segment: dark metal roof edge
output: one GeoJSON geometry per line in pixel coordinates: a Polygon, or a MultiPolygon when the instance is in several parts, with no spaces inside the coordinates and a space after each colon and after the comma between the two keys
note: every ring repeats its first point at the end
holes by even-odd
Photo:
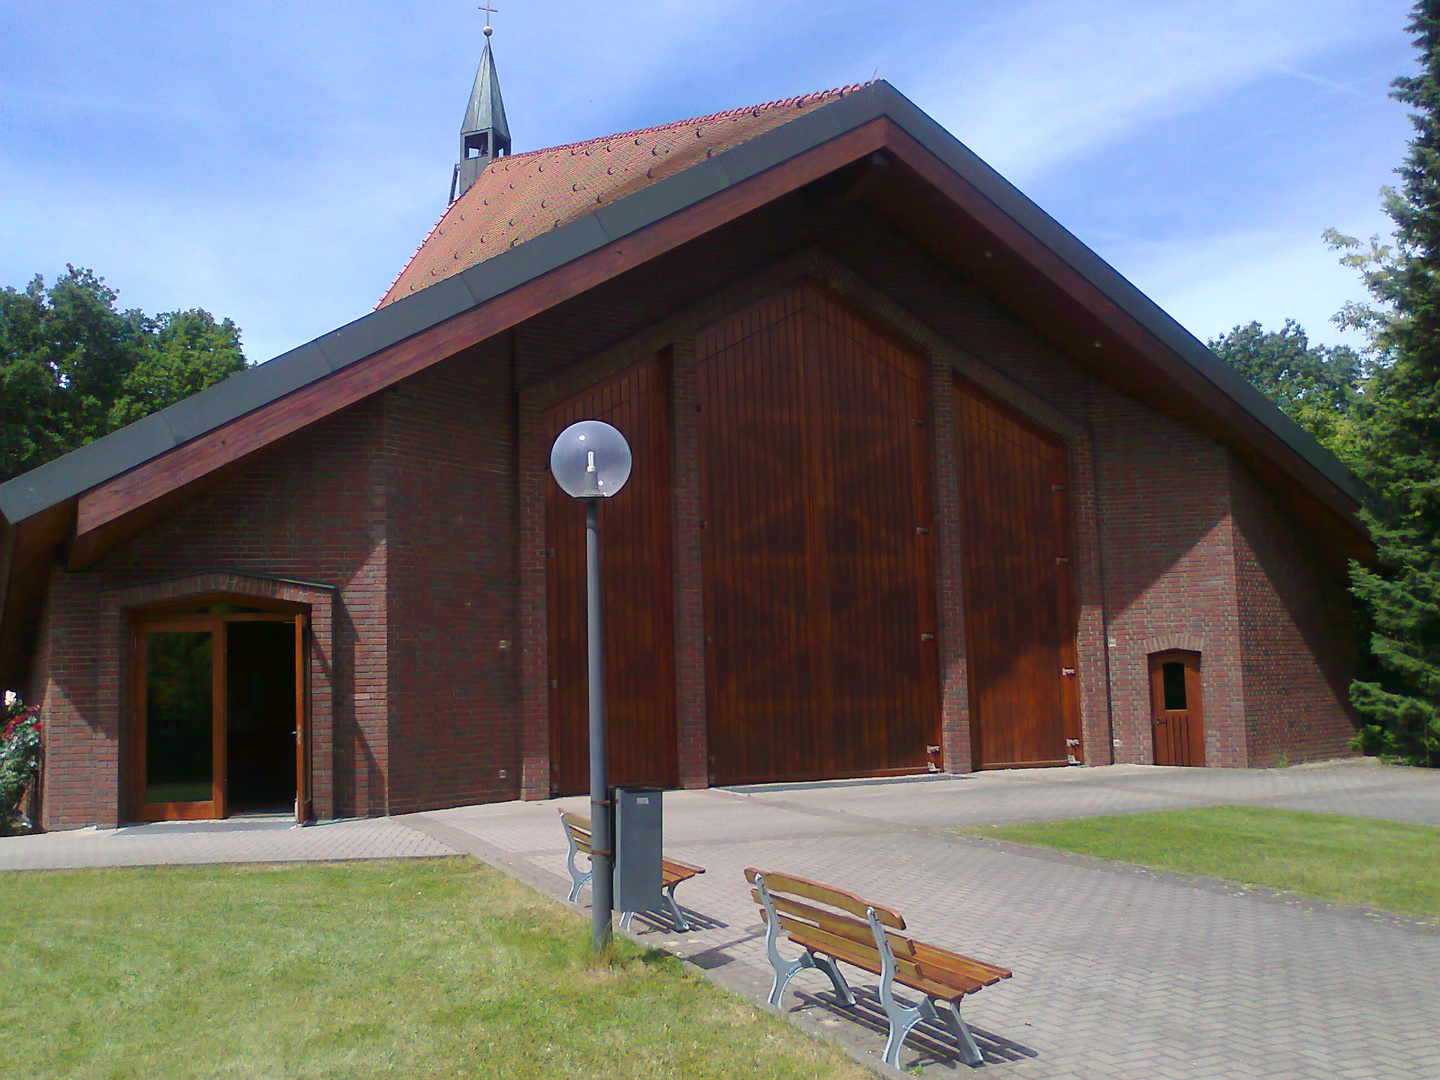
{"type": "Polygon", "coordinates": [[[848,94],[576,220],[379,309],[0,486],[0,514],[15,524],[311,383],[675,213],[878,117],[885,116],[975,187],[1295,451],[1304,461],[1359,504],[1365,488],[1338,460],[1119,273],[902,94],[882,80],[848,94]]]}

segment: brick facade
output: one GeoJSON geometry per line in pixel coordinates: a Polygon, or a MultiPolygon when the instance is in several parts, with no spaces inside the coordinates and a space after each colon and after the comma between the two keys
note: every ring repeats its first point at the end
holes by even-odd
{"type": "Polygon", "coordinates": [[[546,405],[661,349],[671,362],[678,768],[682,787],[708,783],[693,339],[704,326],[807,274],[907,339],[929,360],[943,763],[952,772],[971,768],[953,411],[954,377],[972,380],[1066,442],[1070,479],[1083,754],[1087,764],[1152,761],[1147,656],[1174,647],[1201,652],[1208,764],[1261,765],[1341,754],[1353,726],[1344,698],[1354,644],[1342,564],[1308,547],[1270,493],[1220,443],[1112,388],[1103,377],[1103,358],[1066,356],[894,235],[860,221],[797,238],[782,258],[682,298],[684,278],[672,274],[665,288],[596,299],[594,320],[577,310],[472,348],[357,405],[273,449],[80,573],[54,573],[30,682],[46,721],[45,825],[58,828],[123,820],[123,612],[156,601],[146,582],[186,580],[198,592],[206,574],[229,572],[234,591],[280,588],[263,582],[305,582],[312,609],[330,604],[328,639],[312,656],[312,682],[324,692],[314,705],[316,814],[347,817],[550,794],[544,497],[548,449],[540,424],[546,405]]]}

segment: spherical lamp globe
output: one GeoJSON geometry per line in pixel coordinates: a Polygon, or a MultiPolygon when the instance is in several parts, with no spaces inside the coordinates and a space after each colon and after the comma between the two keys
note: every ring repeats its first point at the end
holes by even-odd
{"type": "Polygon", "coordinates": [[[623,435],[614,427],[601,421],[587,420],[570,425],[558,436],[552,448],[551,459],[551,472],[558,485],[571,497],[582,499],[612,497],[624,486],[630,475],[632,463],[631,451],[623,435]]]}

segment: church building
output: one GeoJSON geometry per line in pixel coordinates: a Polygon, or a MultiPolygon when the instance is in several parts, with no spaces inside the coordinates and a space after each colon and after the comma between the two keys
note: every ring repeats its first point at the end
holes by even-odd
{"type": "Polygon", "coordinates": [[[46,750],[38,806],[46,829],[294,808],[302,821],[582,792],[587,786],[583,511],[547,474],[553,438],[577,419],[603,419],[623,431],[635,455],[630,483],[601,506],[611,781],[680,787],[1104,764],[1254,767],[1344,755],[1355,721],[1346,700],[1357,648],[1345,560],[1368,553],[1357,482],[1335,459],[1137,289],[890,85],[873,82],[539,150],[515,152],[488,40],[464,120],[447,210],[370,314],[0,487],[0,682],[42,706],[46,750]]]}

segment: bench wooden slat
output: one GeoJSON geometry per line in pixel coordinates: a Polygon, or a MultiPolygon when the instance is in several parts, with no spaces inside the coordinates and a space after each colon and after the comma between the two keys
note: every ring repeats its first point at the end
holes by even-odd
{"type": "MultiPolygon", "coordinates": [[[[853,941],[862,946],[867,945],[873,948],[873,937],[868,923],[847,916],[825,911],[786,897],[772,894],[772,902],[780,914],[808,921],[819,928],[853,941]]],[[[758,892],[752,888],[751,893],[752,899],[763,908],[763,903],[758,892]]]]}
{"type": "Polygon", "coordinates": [[[1004,979],[1011,978],[1013,973],[1008,969],[953,952],[918,940],[912,940],[913,953],[922,971],[927,974],[935,970],[952,971],[980,982],[984,986],[992,985],[1004,979]]]}
{"type": "MultiPolygon", "coordinates": [[[[984,979],[969,977],[952,970],[917,968],[915,964],[901,960],[897,957],[895,981],[916,991],[938,1000],[954,1002],[1000,980],[996,978],[984,979]]],[[[878,951],[872,949],[847,948],[847,942],[813,932],[809,933],[798,932],[786,934],[793,943],[839,960],[878,976],[883,973],[878,951]]]]}
{"type": "Polygon", "coordinates": [[[748,868],[744,872],[747,880],[753,885],[757,876],[763,875],[767,888],[773,893],[778,892],[791,894],[839,908],[863,919],[867,918],[867,909],[874,909],[877,918],[883,925],[899,930],[905,930],[905,922],[899,914],[887,908],[868,902],[854,894],[802,878],[748,868]]]}

